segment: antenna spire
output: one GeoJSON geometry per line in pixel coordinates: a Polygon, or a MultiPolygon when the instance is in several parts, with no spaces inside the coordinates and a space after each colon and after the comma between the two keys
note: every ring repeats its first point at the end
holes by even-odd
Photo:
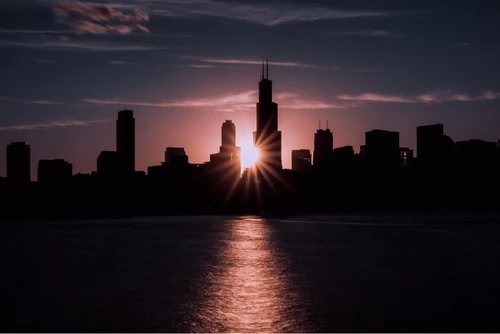
{"type": "Polygon", "coordinates": [[[261,76],[261,80],[264,79],[264,57],[262,57],[262,61],[261,76]]]}
{"type": "Polygon", "coordinates": [[[269,79],[269,65],[267,57],[266,60],[266,79],[269,79]]]}

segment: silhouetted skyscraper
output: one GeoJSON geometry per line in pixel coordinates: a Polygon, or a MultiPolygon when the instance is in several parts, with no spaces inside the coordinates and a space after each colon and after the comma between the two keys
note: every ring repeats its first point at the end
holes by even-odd
{"type": "Polygon", "coordinates": [[[331,162],[331,157],[333,150],[333,133],[328,128],[324,130],[320,129],[315,133],[314,140],[314,147],[313,164],[315,168],[326,169],[330,166],[331,162]]]}
{"type": "Polygon", "coordinates": [[[118,156],[116,151],[102,151],[99,155],[97,159],[97,171],[98,175],[105,176],[112,176],[117,174],[118,164],[118,156]]]}
{"type": "Polygon", "coordinates": [[[62,159],[54,159],[52,160],[39,160],[38,165],[37,175],[38,175],[37,179],[39,183],[49,183],[51,184],[56,183],[60,183],[71,180],[73,168],[71,164],[62,159]]]}
{"type": "Polygon", "coordinates": [[[118,112],[118,118],[116,122],[116,148],[119,170],[124,173],[133,173],[135,170],[135,121],[132,110],[122,110],[118,112]]]}
{"type": "Polygon", "coordinates": [[[219,153],[213,154],[210,155],[210,162],[213,164],[221,164],[221,168],[230,171],[234,171],[238,178],[241,172],[240,147],[236,147],[236,128],[234,123],[230,120],[226,120],[223,124],[221,128],[221,144],[219,153]]]}
{"type": "Polygon", "coordinates": [[[420,165],[431,165],[432,163],[436,163],[440,160],[441,150],[442,141],[444,133],[443,128],[443,124],[435,124],[431,125],[417,126],[417,157],[420,165]]]}
{"type": "Polygon", "coordinates": [[[18,183],[29,183],[31,179],[30,176],[30,146],[25,142],[13,142],[7,146],[6,152],[7,158],[6,160],[7,164],[6,168],[7,176],[7,180],[18,183]]]}
{"type": "Polygon", "coordinates": [[[292,170],[294,171],[306,173],[310,171],[311,167],[311,155],[310,150],[306,149],[301,149],[297,150],[292,150],[292,170]]]}
{"type": "Polygon", "coordinates": [[[400,156],[399,133],[385,130],[380,130],[372,130],[365,133],[365,159],[368,166],[373,169],[383,170],[399,168],[400,164],[400,156]]]}
{"type": "Polygon", "coordinates": [[[234,123],[230,120],[226,120],[223,124],[221,130],[221,143],[220,152],[233,152],[235,147],[236,147],[236,128],[234,123]]]}
{"type": "Polygon", "coordinates": [[[178,167],[187,166],[188,164],[188,157],[186,153],[184,148],[180,147],[167,147],[165,151],[165,163],[167,166],[174,167],[178,167]]]}
{"type": "Polygon", "coordinates": [[[261,80],[259,83],[259,101],[257,104],[256,130],[254,133],[254,140],[255,146],[260,150],[260,162],[265,168],[278,169],[282,169],[281,145],[282,147],[281,131],[278,131],[278,105],[272,101],[272,82],[269,78],[269,72],[268,63],[266,63],[266,67],[264,72],[264,62],[262,68],[261,80]]]}

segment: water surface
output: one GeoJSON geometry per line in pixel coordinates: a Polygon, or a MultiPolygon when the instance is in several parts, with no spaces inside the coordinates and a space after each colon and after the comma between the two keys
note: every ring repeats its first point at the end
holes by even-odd
{"type": "Polygon", "coordinates": [[[237,217],[157,217],[88,221],[0,223],[0,258],[2,265],[0,280],[0,305],[3,319],[0,329],[5,332],[379,332],[500,332],[498,316],[500,291],[500,217],[496,216],[326,216],[283,218],[237,217]]]}

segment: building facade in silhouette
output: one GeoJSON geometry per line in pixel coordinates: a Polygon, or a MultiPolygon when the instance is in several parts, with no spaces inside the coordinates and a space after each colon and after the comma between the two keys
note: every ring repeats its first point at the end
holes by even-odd
{"type": "Polygon", "coordinates": [[[240,147],[236,147],[236,128],[234,123],[230,120],[226,120],[221,127],[221,144],[219,152],[210,155],[210,162],[213,172],[218,172],[219,174],[226,173],[225,178],[233,180],[240,177],[241,169],[240,147]]]}
{"type": "Polygon", "coordinates": [[[405,147],[401,147],[400,150],[400,166],[403,167],[408,167],[412,166],[414,157],[413,150],[412,150],[409,148],[405,147]]]}
{"type": "Polygon", "coordinates": [[[189,161],[188,156],[186,153],[185,149],[181,147],[167,147],[165,151],[165,160],[164,165],[177,168],[180,167],[184,167],[188,165],[189,161]]]}
{"type": "Polygon", "coordinates": [[[133,173],[135,170],[135,121],[132,110],[122,110],[118,112],[118,118],[116,122],[116,149],[119,172],[129,174],[133,173]]]}
{"type": "Polygon", "coordinates": [[[97,159],[97,175],[104,176],[108,177],[117,175],[119,166],[118,160],[118,156],[116,151],[102,151],[99,155],[97,159]]]}
{"type": "Polygon", "coordinates": [[[254,133],[254,141],[255,147],[260,151],[260,163],[266,169],[282,170],[282,159],[281,152],[282,144],[281,131],[278,131],[278,104],[272,101],[272,82],[269,78],[269,68],[267,63],[264,72],[264,63],[262,63],[262,70],[261,79],[259,83],[259,100],[256,106],[256,130],[254,133]]]}
{"type": "Polygon", "coordinates": [[[426,169],[438,169],[452,165],[455,152],[455,142],[448,136],[444,135],[444,128],[442,124],[434,124],[430,125],[417,126],[417,160],[419,167],[426,169]]]}
{"type": "Polygon", "coordinates": [[[71,179],[73,171],[73,165],[62,159],[54,159],[52,160],[39,160],[38,164],[37,177],[38,182],[46,184],[63,183],[68,181],[71,179]]]}
{"type": "Polygon", "coordinates": [[[331,165],[334,170],[345,170],[353,167],[355,155],[354,150],[352,146],[344,146],[333,149],[331,155],[331,165]]]}
{"type": "Polygon", "coordinates": [[[25,142],[13,142],[7,146],[6,151],[6,166],[7,178],[10,182],[21,183],[29,183],[31,179],[31,174],[30,170],[31,166],[30,161],[30,146],[25,142]]]}
{"type": "Polygon", "coordinates": [[[486,170],[496,169],[497,160],[497,143],[476,139],[472,139],[465,141],[456,141],[456,147],[459,166],[467,169],[486,170]]]}
{"type": "Polygon", "coordinates": [[[313,164],[316,169],[326,170],[331,167],[331,161],[333,149],[333,134],[330,129],[318,129],[314,136],[314,145],[313,160],[313,164]]]}
{"type": "Polygon", "coordinates": [[[383,170],[397,169],[400,165],[400,156],[399,133],[397,132],[375,129],[377,130],[372,130],[365,133],[365,159],[367,167],[372,169],[383,170]]]}
{"type": "Polygon", "coordinates": [[[310,150],[306,149],[301,149],[297,150],[292,150],[292,170],[297,172],[306,173],[310,172],[311,168],[311,154],[310,150]]]}

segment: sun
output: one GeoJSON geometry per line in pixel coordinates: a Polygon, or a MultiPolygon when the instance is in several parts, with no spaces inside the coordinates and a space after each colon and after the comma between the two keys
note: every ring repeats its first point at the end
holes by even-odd
{"type": "Polygon", "coordinates": [[[259,159],[259,153],[258,149],[254,146],[253,142],[249,140],[245,140],[241,145],[241,163],[242,169],[248,168],[254,165],[259,159]]]}

